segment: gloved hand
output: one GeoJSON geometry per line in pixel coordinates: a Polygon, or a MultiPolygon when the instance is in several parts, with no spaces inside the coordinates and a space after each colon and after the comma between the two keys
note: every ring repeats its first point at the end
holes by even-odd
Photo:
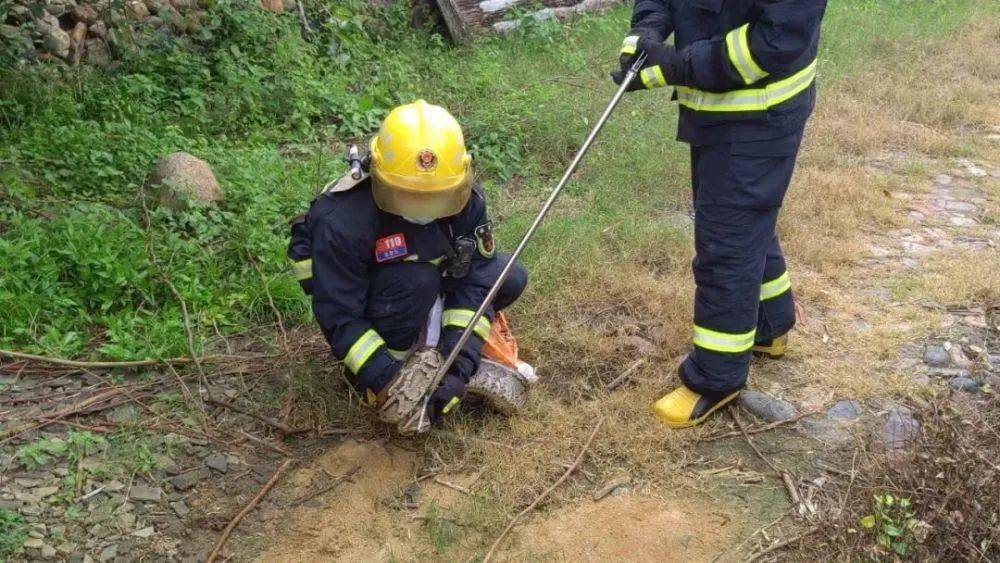
{"type": "Polygon", "coordinates": [[[379,394],[392,380],[402,367],[404,363],[394,359],[387,362],[382,366],[366,366],[358,378],[357,385],[357,389],[361,396],[369,403],[374,404],[375,396],[379,394]]]}
{"type": "Polygon", "coordinates": [[[448,373],[442,380],[437,389],[432,393],[430,401],[430,408],[432,419],[436,420],[442,416],[454,410],[465,395],[466,389],[466,381],[461,377],[453,373],[448,373]]]}
{"type": "Polygon", "coordinates": [[[620,71],[612,71],[611,76],[614,82],[620,85],[626,73],[630,69],[636,55],[640,52],[645,52],[647,57],[639,76],[629,84],[626,91],[657,88],[673,84],[683,84],[686,76],[684,58],[673,46],[648,37],[629,35],[623,44],[620,71]],[[629,41],[634,37],[635,49],[630,49],[629,41]],[[634,51],[628,55],[626,51],[634,51]]]}

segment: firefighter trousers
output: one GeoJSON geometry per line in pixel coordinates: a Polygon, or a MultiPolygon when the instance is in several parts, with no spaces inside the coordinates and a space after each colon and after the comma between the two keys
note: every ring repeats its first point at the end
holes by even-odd
{"type": "Polygon", "coordinates": [[[718,396],[728,394],[745,386],[754,343],[767,343],[789,331],[795,323],[793,295],[776,229],[778,214],[791,178],[801,137],[801,132],[780,139],[740,143],[726,143],[691,147],[691,158],[696,258],[692,261],[696,285],[692,350],[681,366],[679,375],[686,386],[702,394],[718,396]]]}

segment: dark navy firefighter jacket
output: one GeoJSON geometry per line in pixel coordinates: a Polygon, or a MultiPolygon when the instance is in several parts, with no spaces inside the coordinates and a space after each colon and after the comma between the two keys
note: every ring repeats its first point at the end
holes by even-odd
{"type": "MultiPolygon", "coordinates": [[[[477,185],[464,209],[457,215],[424,225],[415,224],[381,210],[374,203],[369,178],[352,182],[345,176],[313,201],[307,214],[293,222],[289,253],[296,276],[313,299],[313,312],[334,355],[355,374],[359,389],[370,388],[374,393],[392,377],[406,351],[391,348],[412,346],[416,333],[411,330],[399,335],[380,334],[372,320],[385,316],[388,322],[404,322],[421,327],[438,291],[412,291],[413,280],[396,280],[395,287],[379,288],[380,299],[385,300],[388,292],[389,303],[373,303],[371,293],[380,279],[418,274],[424,278],[430,271],[434,284],[423,284],[437,288],[440,276],[446,276],[445,269],[456,237],[464,237],[477,241],[466,276],[445,283],[441,347],[446,348],[468,324],[495,279],[495,249],[482,190],[477,185]],[[423,314],[419,319],[392,319],[400,310],[423,314]],[[395,268],[390,276],[379,276],[390,268],[404,264],[423,265],[395,268]],[[400,301],[421,301],[422,305],[400,301]]],[[[455,366],[471,373],[462,375],[467,379],[478,364],[481,347],[491,328],[489,318],[481,318],[455,366]]]]}
{"type": "Polygon", "coordinates": [[[693,145],[747,142],[782,138],[801,130],[814,105],[816,65],[821,22],[827,0],[636,0],[632,17],[632,33],[662,42],[674,33],[674,44],[684,63],[674,95],[680,106],[678,138],[693,145]]]}

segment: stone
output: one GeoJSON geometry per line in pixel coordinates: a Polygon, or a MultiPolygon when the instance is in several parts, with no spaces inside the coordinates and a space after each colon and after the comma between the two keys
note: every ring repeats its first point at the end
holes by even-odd
{"type": "Polygon", "coordinates": [[[949,352],[939,345],[930,345],[925,348],[923,359],[926,364],[933,367],[945,367],[949,365],[951,361],[951,358],[949,352]]]}
{"type": "Polygon", "coordinates": [[[58,552],[56,548],[51,546],[47,544],[44,544],[41,549],[41,557],[47,560],[56,558],[58,552]]]}
{"type": "Polygon", "coordinates": [[[949,385],[953,390],[971,393],[976,393],[980,390],[979,385],[975,380],[969,377],[956,377],[949,380],[949,385]]]}
{"type": "Polygon", "coordinates": [[[68,33],[64,31],[57,26],[46,26],[40,30],[43,49],[48,53],[64,59],[68,57],[71,44],[71,39],[68,33]]]}
{"type": "Polygon", "coordinates": [[[151,537],[155,534],[155,528],[151,526],[135,531],[132,535],[142,539],[147,539],[151,537]]]}
{"type": "Polygon", "coordinates": [[[150,13],[145,3],[140,0],[131,0],[125,3],[126,14],[130,20],[138,22],[144,22],[150,17],[150,13]]]}
{"type": "Polygon", "coordinates": [[[5,24],[0,24],[0,39],[3,39],[7,41],[11,41],[18,38],[21,34],[21,29],[17,26],[5,24]]]}
{"type": "Polygon", "coordinates": [[[499,12],[505,10],[511,6],[516,4],[518,0],[486,0],[479,2],[479,7],[482,12],[489,13],[499,12]]]}
{"type": "Polygon", "coordinates": [[[790,419],[794,417],[796,413],[794,406],[787,402],[781,399],[775,398],[755,390],[748,389],[741,392],[739,399],[739,404],[756,416],[768,422],[773,422],[790,419]]]}
{"type": "Polygon", "coordinates": [[[48,0],[45,4],[45,10],[53,16],[57,18],[72,11],[76,7],[76,3],[72,0],[48,0]]]}
{"type": "Polygon", "coordinates": [[[627,337],[628,346],[636,351],[640,357],[654,356],[657,352],[657,348],[653,343],[646,339],[636,335],[627,337]]]}
{"type": "Polygon", "coordinates": [[[225,455],[217,453],[207,456],[204,462],[207,467],[221,473],[226,473],[228,470],[228,461],[225,455]]]}
{"type": "Polygon", "coordinates": [[[140,416],[139,407],[132,403],[127,403],[113,409],[107,416],[107,418],[110,422],[121,423],[130,423],[138,421],[140,416]]]}
{"type": "Polygon", "coordinates": [[[171,209],[182,210],[192,203],[203,205],[222,202],[223,195],[214,174],[207,163],[186,152],[178,152],[166,156],[157,163],[150,177],[150,184],[159,188],[159,203],[171,209]]]}
{"type": "Polygon", "coordinates": [[[65,556],[69,556],[75,552],[77,548],[76,544],[69,542],[65,542],[60,544],[56,548],[57,552],[65,556]]]}
{"type": "Polygon", "coordinates": [[[41,549],[45,544],[42,539],[34,538],[30,538],[26,540],[22,543],[23,547],[30,549],[41,549]]]}
{"type": "Polygon", "coordinates": [[[73,9],[72,13],[73,17],[76,21],[85,23],[89,26],[95,24],[99,18],[99,13],[91,4],[79,4],[73,9]]]}
{"type": "Polygon", "coordinates": [[[264,9],[271,12],[280,12],[284,11],[284,4],[283,0],[260,0],[260,6],[264,9]]]}
{"type": "Polygon", "coordinates": [[[59,492],[60,488],[55,486],[48,487],[40,487],[35,489],[34,492],[37,495],[43,498],[51,496],[59,492]]]}
{"type": "Polygon", "coordinates": [[[156,488],[143,485],[134,485],[129,492],[129,498],[133,500],[155,502],[161,501],[162,491],[160,488],[156,488]]]}
{"type": "Polygon", "coordinates": [[[22,502],[18,500],[10,499],[0,499],[0,510],[16,511],[22,506],[22,502]]]}
{"type": "Polygon", "coordinates": [[[118,480],[112,480],[104,485],[105,491],[110,493],[119,492],[125,489],[125,484],[118,480]]]}
{"type": "Polygon", "coordinates": [[[969,377],[970,373],[968,370],[960,368],[935,368],[928,370],[928,376],[946,378],[961,377],[969,377]]]}
{"type": "Polygon", "coordinates": [[[170,457],[166,455],[161,454],[156,456],[157,466],[168,475],[173,476],[179,475],[183,472],[182,468],[170,457]]]}
{"type": "Polygon", "coordinates": [[[108,31],[107,26],[103,21],[99,21],[89,26],[88,31],[89,35],[95,38],[103,39],[107,39],[108,35],[108,31]]]}
{"type": "Polygon", "coordinates": [[[43,484],[45,480],[19,477],[14,479],[14,483],[19,486],[25,488],[32,488],[37,487],[43,484]]]}
{"type": "Polygon", "coordinates": [[[19,509],[21,514],[27,517],[36,517],[41,515],[43,511],[42,507],[37,504],[26,504],[19,509]]]}
{"type": "Polygon", "coordinates": [[[170,479],[169,482],[176,488],[182,491],[191,489],[199,482],[209,476],[208,469],[201,468],[181,474],[170,479]]]}
{"type": "Polygon", "coordinates": [[[175,502],[171,502],[170,505],[179,518],[183,518],[190,513],[190,510],[186,503],[182,501],[177,501],[175,502]]]}
{"type": "Polygon", "coordinates": [[[112,544],[105,547],[101,552],[98,558],[99,561],[104,562],[110,561],[116,558],[118,554],[118,544],[112,544]]]}
{"type": "Polygon", "coordinates": [[[884,446],[888,450],[902,450],[909,446],[919,434],[920,430],[920,423],[914,418],[908,408],[897,407],[889,410],[887,419],[883,427],[882,436],[884,446]]]}
{"type": "Polygon", "coordinates": [[[952,347],[948,352],[951,360],[955,365],[961,368],[969,368],[974,364],[965,355],[962,347],[957,345],[952,347]]]}

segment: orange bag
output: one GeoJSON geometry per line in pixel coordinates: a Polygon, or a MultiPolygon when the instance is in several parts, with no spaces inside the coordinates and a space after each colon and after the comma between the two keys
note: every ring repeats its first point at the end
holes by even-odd
{"type": "Polygon", "coordinates": [[[484,344],[483,355],[487,358],[516,370],[518,369],[518,345],[503,312],[498,312],[493,322],[489,338],[484,344]]]}

